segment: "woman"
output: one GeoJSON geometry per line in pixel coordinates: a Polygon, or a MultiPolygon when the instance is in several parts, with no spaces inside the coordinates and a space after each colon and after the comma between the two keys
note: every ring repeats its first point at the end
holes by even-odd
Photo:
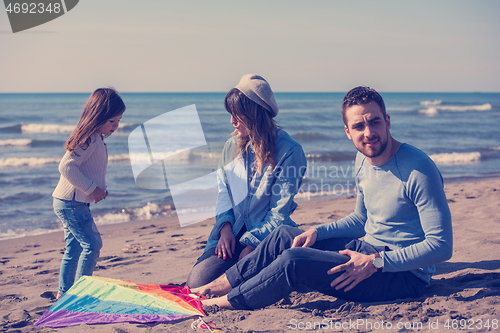
{"type": "Polygon", "coordinates": [[[299,189],[307,167],[307,163],[302,147],[277,125],[273,118],[278,114],[278,108],[272,91],[267,81],[259,75],[248,74],[243,76],[239,84],[228,93],[225,100],[225,108],[231,115],[231,122],[235,130],[225,145],[221,157],[217,174],[219,192],[216,207],[216,223],[209,237],[203,255],[199,258],[188,276],[187,285],[191,288],[199,287],[213,281],[239,260],[249,253],[268,235],[277,227],[281,225],[297,226],[290,217],[297,206],[293,199],[299,189]]]}

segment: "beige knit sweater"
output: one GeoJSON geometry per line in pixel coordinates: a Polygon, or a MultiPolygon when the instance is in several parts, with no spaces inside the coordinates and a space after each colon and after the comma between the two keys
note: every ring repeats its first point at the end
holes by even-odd
{"type": "Polygon", "coordinates": [[[94,133],[91,136],[91,141],[89,145],[86,149],[79,147],[72,153],[66,152],[60,163],[59,168],[61,175],[59,182],[52,195],[55,198],[66,200],[72,200],[75,193],[75,200],[81,202],[90,203],[94,201],[90,195],[97,187],[106,190],[105,178],[108,158],[107,149],[105,144],[100,134],[94,133]]]}

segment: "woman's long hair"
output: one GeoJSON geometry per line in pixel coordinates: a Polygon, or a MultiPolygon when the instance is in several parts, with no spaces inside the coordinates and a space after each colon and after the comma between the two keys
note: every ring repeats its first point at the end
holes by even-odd
{"type": "Polygon", "coordinates": [[[65,149],[70,152],[74,152],[80,146],[86,149],[90,143],[90,137],[96,130],[107,122],[111,118],[121,115],[125,110],[125,105],[121,98],[113,88],[99,88],[92,93],[85,105],[80,119],[76,127],[73,131],[64,145],[65,149]]]}
{"type": "MultiPolygon", "coordinates": [[[[279,127],[266,109],[251,100],[243,94],[240,90],[233,88],[227,95],[225,99],[225,108],[236,120],[248,130],[249,134],[247,137],[237,137],[237,142],[239,149],[245,152],[252,143],[255,154],[255,167],[260,173],[265,163],[269,165],[271,172],[276,165],[274,158],[276,154],[276,150],[274,145],[277,135],[276,129],[279,127]]],[[[231,135],[237,136],[236,129],[231,135]]]]}

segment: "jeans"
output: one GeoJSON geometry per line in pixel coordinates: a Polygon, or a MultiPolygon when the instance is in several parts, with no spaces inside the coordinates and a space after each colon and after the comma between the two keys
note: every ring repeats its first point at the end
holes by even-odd
{"type": "Polygon", "coordinates": [[[300,229],[288,226],[281,226],[272,233],[252,252],[227,271],[226,276],[233,289],[228,293],[228,302],[236,309],[252,309],[261,308],[274,303],[287,296],[293,291],[304,287],[318,291],[328,295],[346,300],[363,302],[386,301],[410,297],[414,298],[423,295],[427,283],[410,272],[384,272],[378,271],[349,291],[337,290],[330,286],[331,282],[344,272],[328,275],[327,270],[347,262],[351,259],[345,255],[340,255],[337,251],[344,249],[348,249],[365,254],[372,254],[387,249],[383,247],[376,247],[362,241],[343,238],[331,238],[316,242],[312,248],[290,248],[294,237],[304,232],[300,229]]]}
{"type": "Polygon", "coordinates": [[[66,244],[65,252],[63,256],[60,268],[59,288],[58,291],[61,294],[65,293],[81,276],[88,275],[92,275],[94,269],[102,247],[102,242],[101,237],[91,214],[88,203],[84,203],[73,200],[65,200],[54,198],[53,203],[54,211],[61,221],[63,226],[66,244]]]}
{"type": "Polygon", "coordinates": [[[221,275],[238,261],[239,256],[245,247],[239,240],[246,231],[246,227],[244,225],[236,237],[235,252],[232,256],[233,257],[224,259],[215,254],[215,247],[205,251],[197,260],[188,276],[186,285],[191,288],[199,287],[207,284],[218,278],[221,275]]]}

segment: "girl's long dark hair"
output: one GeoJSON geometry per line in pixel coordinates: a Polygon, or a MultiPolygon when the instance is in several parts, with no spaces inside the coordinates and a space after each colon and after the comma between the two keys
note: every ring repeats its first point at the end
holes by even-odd
{"type": "MultiPolygon", "coordinates": [[[[227,95],[225,99],[225,108],[238,122],[248,129],[249,135],[246,137],[237,137],[237,142],[240,150],[247,150],[250,144],[253,144],[253,148],[255,153],[255,167],[260,173],[265,163],[269,165],[272,171],[276,165],[274,158],[276,154],[276,150],[274,145],[277,135],[276,128],[279,127],[266,109],[251,100],[243,94],[240,90],[233,88],[227,95]]],[[[234,136],[238,135],[236,129],[232,134],[234,136]]]]}
{"type": "Polygon", "coordinates": [[[73,131],[64,145],[65,149],[70,152],[74,152],[79,147],[87,148],[90,143],[90,137],[98,128],[104,124],[111,118],[121,115],[126,109],[125,105],[117,91],[112,88],[99,88],[92,93],[85,105],[80,119],[76,127],[73,131]]]}

